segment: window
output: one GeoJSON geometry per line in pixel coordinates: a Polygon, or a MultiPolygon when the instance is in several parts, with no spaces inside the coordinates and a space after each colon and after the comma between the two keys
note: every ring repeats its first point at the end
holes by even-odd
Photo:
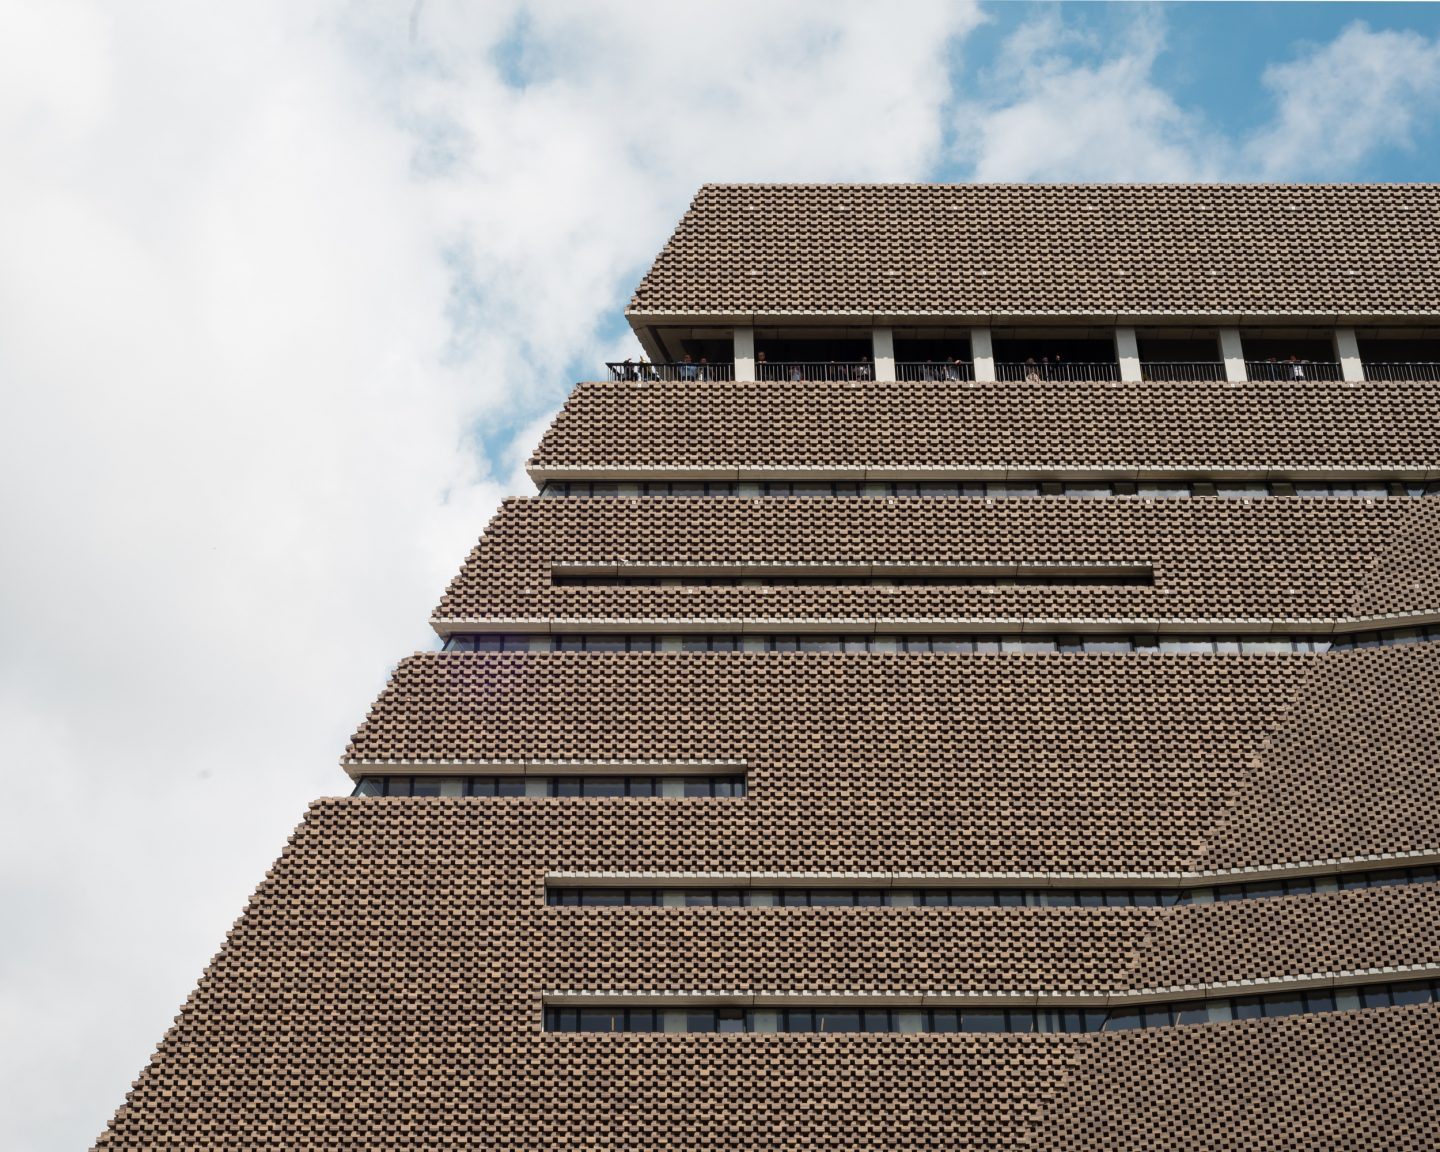
{"type": "Polygon", "coordinates": [[[1110,1009],[1064,1008],[1040,1010],[998,1007],[940,1008],[811,1005],[780,1008],[751,1008],[722,1005],[669,1009],[627,1006],[546,1007],[543,1019],[547,1031],[610,1033],[618,1032],[797,1033],[968,1033],[1031,1032],[1079,1034],[1278,1018],[1303,1014],[1422,1004],[1440,1001],[1440,981],[1411,981],[1305,992],[1281,991],[1265,995],[1144,1004],[1110,1009]]]}

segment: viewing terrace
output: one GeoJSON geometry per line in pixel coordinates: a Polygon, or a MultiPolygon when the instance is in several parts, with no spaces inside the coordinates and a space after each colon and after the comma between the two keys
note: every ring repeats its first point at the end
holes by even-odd
{"type": "Polygon", "coordinates": [[[1426,381],[1440,379],[1440,336],[1427,329],[1395,330],[1330,327],[1176,329],[1090,326],[1085,328],[831,329],[810,337],[801,329],[694,329],[682,333],[652,332],[657,358],[606,363],[608,379],[635,383],[749,381],[800,382],[939,381],[1323,381],[1426,381]]]}

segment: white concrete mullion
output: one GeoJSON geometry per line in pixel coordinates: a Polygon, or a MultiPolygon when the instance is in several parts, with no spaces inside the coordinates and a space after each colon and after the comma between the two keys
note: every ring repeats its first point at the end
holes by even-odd
{"type": "Polygon", "coordinates": [[[754,327],[736,327],[733,333],[734,359],[734,376],[736,381],[752,382],[756,379],[754,327]]]}
{"type": "Polygon", "coordinates": [[[1333,336],[1336,359],[1341,366],[1342,378],[1345,382],[1363,382],[1366,378],[1358,344],[1358,340],[1354,329],[1349,327],[1339,327],[1334,330],[1333,336]]]}
{"type": "Polygon", "coordinates": [[[1115,343],[1116,357],[1119,367],[1121,380],[1127,382],[1139,382],[1142,378],[1141,363],[1136,332],[1133,327],[1122,326],[1115,329],[1115,343]]]}
{"type": "Polygon", "coordinates": [[[975,380],[981,382],[994,382],[997,378],[990,327],[971,328],[971,351],[975,380]]]}
{"type": "Polygon", "coordinates": [[[892,382],[897,379],[893,336],[893,330],[887,327],[881,328],[872,329],[872,357],[875,379],[879,381],[892,382]]]}
{"type": "Polygon", "coordinates": [[[1219,329],[1220,352],[1225,366],[1226,380],[1230,382],[1244,382],[1248,379],[1245,361],[1242,337],[1239,329],[1231,327],[1219,329]]]}

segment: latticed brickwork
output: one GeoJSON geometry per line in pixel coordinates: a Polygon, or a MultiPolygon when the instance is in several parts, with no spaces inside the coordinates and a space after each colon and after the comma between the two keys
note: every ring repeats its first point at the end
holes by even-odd
{"type": "MultiPolygon", "coordinates": [[[[102,1149],[672,1149],[1400,1150],[1440,1149],[1440,644],[1418,629],[1440,617],[1440,498],[1215,500],[910,498],[854,494],[818,497],[507,500],[445,593],[432,621],[442,633],[958,634],[1031,631],[1351,635],[1352,649],[1271,654],[1145,652],[445,651],[404,658],[344,751],[351,776],[407,779],[405,792],[316,801],[99,1142],[102,1149]],[[743,781],[743,794],[495,794],[506,773],[663,776],[706,769],[743,781]],[[687,890],[784,891],[787,885],[906,898],[786,907],[782,899],[686,906],[687,890]],[[551,889],[591,885],[663,891],[650,905],[551,904],[551,889]],[[884,1031],[820,1031],[808,1008],[877,1008],[884,1031]],[[854,573],[994,574],[994,582],[838,583],[854,573]],[[925,903],[927,890],[981,888],[1014,898],[983,906],[925,903]],[[489,779],[490,795],[421,796],[458,775],[489,779]],[[1049,570],[1075,581],[1007,583],[1005,572],[1049,570]],[[685,586],[625,583],[653,571],[685,586]],[[574,1006],[577,1032],[553,1023],[574,1006]]],[[[743,189],[707,187],[636,294],[637,311],[947,309],[1437,313],[1435,188],[743,189]],[[802,276],[792,251],[819,245],[802,276]]],[[[1049,477],[1440,475],[1440,384],[709,384],[579,385],[530,463],[537,478],[1045,476],[1049,477]]]]}

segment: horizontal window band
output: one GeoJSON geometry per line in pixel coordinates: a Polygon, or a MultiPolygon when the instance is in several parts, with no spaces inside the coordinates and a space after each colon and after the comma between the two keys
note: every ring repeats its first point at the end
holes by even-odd
{"type": "Polygon", "coordinates": [[[1330,636],[1360,632],[1418,628],[1440,623],[1440,608],[1362,617],[1226,618],[1085,618],[1063,617],[1030,618],[936,617],[925,618],[853,617],[753,618],[723,617],[431,617],[431,628],[443,638],[456,633],[531,635],[626,634],[684,635],[689,634],[752,635],[799,634],[881,635],[954,635],[963,636],[1045,634],[1090,635],[1159,635],[1330,636]]]}
{"type": "Polygon", "coordinates": [[[677,634],[453,634],[444,641],[445,652],[548,654],[552,653],[753,654],[779,653],[865,655],[924,654],[994,656],[1023,655],[1312,655],[1366,648],[1406,646],[1440,640],[1440,625],[1383,632],[1330,635],[1242,635],[1198,636],[1192,635],[1038,634],[980,635],[753,634],[699,633],[677,634]]]}
{"type": "Polygon", "coordinates": [[[1210,884],[1124,885],[1107,884],[1024,886],[863,884],[829,884],[821,886],[782,884],[642,886],[631,885],[547,883],[546,904],[553,907],[601,908],[606,907],[847,908],[962,908],[966,907],[1091,908],[1149,908],[1303,895],[1378,887],[1436,883],[1440,878],[1434,865],[1210,884]]]}
{"type": "Polygon", "coordinates": [[[1128,562],[1106,563],[898,564],[858,562],[831,564],[812,563],[730,564],[642,564],[632,563],[555,564],[550,567],[551,578],[607,577],[706,578],[814,578],[837,577],[916,578],[1091,577],[1102,579],[1117,577],[1153,578],[1153,570],[1150,564],[1128,562]]]}
{"type": "Polygon", "coordinates": [[[912,587],[941,588],[952,587],[1099,587],[1152,586],[1152,574],[1113,570],[1104,573],[1026,572],[1012,573],[929,575],[895,574],[884,576],[860,576],[844,574],[714,575],[683,573],[664,575],[627,574],[619,575],[590,573],[552,576],[551,587],[679,587],[840,588],[863,587],[894,589],[912,587]]]}
{"type": "Polygon", "coordinates": [[[646,1006],[546,1006],[543,1011],[543,1029],[553,1033],[726,1034],[947,1034],[1018,1033],[1073,1034],[1214,1023],[1428,1004],[1440,1001],[1440,980],[1407,980],[1335,987],[1129,1005],[1052,1007],[1039,1008],[975,1005],[940,1007],[842,1006],[811,1002],[789,1006],[754,1007],[717,1004],[668,1008],[646,1006]]]}
{"type": "Polygon", "coordinates": [[[1440,848],[1203,871],[1075,872],[780,872],[776,871],[734,872],[553,872],[545,875],[545,884],[556,888],[653,887],[745,888],[749,887],[926,888],[1102,888],[1151,886],[1157,888],[1207,887],[1223,884],[1374,872],[1391,869],[1440,866],[1440,848]]]}
{"type": "Polygon", "coordinates": [[[671,776],[645,775],[545,775],[367,774],[358,775],[352,797],[373,798],[618,798],[633,799],[744,798],[748,791],[745,775],[695,775],[671,776]]]}
{"type": "Polygon", "coordinates": [[[1138,480],[1110,476],[1086,480],[973,478],[962,480],[913,479],[899,480],[669,480],[628,478],[620,481],[554,480],[541,483],[537,499],[692,499],[697,498],[770,499],[774,498],[1011,500],[1016,499],[1166,501],[1197,499],[1244,500],[1283,498],[1307,500],[1371,500],[1424,497],[1440,494],[1440,480],[1408,479],[1391,476],[1341,480],[1306,480],[1287,478],[1238,479],[1223,477],[1138,480]]]}
{"type": "Polygon", "coordinates": [[[1090,990],[1055,992],[936,991],[870,992],[853,991],[817,992],[742,991],[640,992],[636,991],[554,990],[544,992],[541,999],[546,1007],[611,1007],[672,1008],[754,1007],[939,1008],[990,1007],[1025,1008],[1112,1007],[1171,1003],[1290,992],[1363,987],[1390,983],[1432,981],[1440,977],[1440,962],[1177,986],[1108,991],[1090,990]]]}

